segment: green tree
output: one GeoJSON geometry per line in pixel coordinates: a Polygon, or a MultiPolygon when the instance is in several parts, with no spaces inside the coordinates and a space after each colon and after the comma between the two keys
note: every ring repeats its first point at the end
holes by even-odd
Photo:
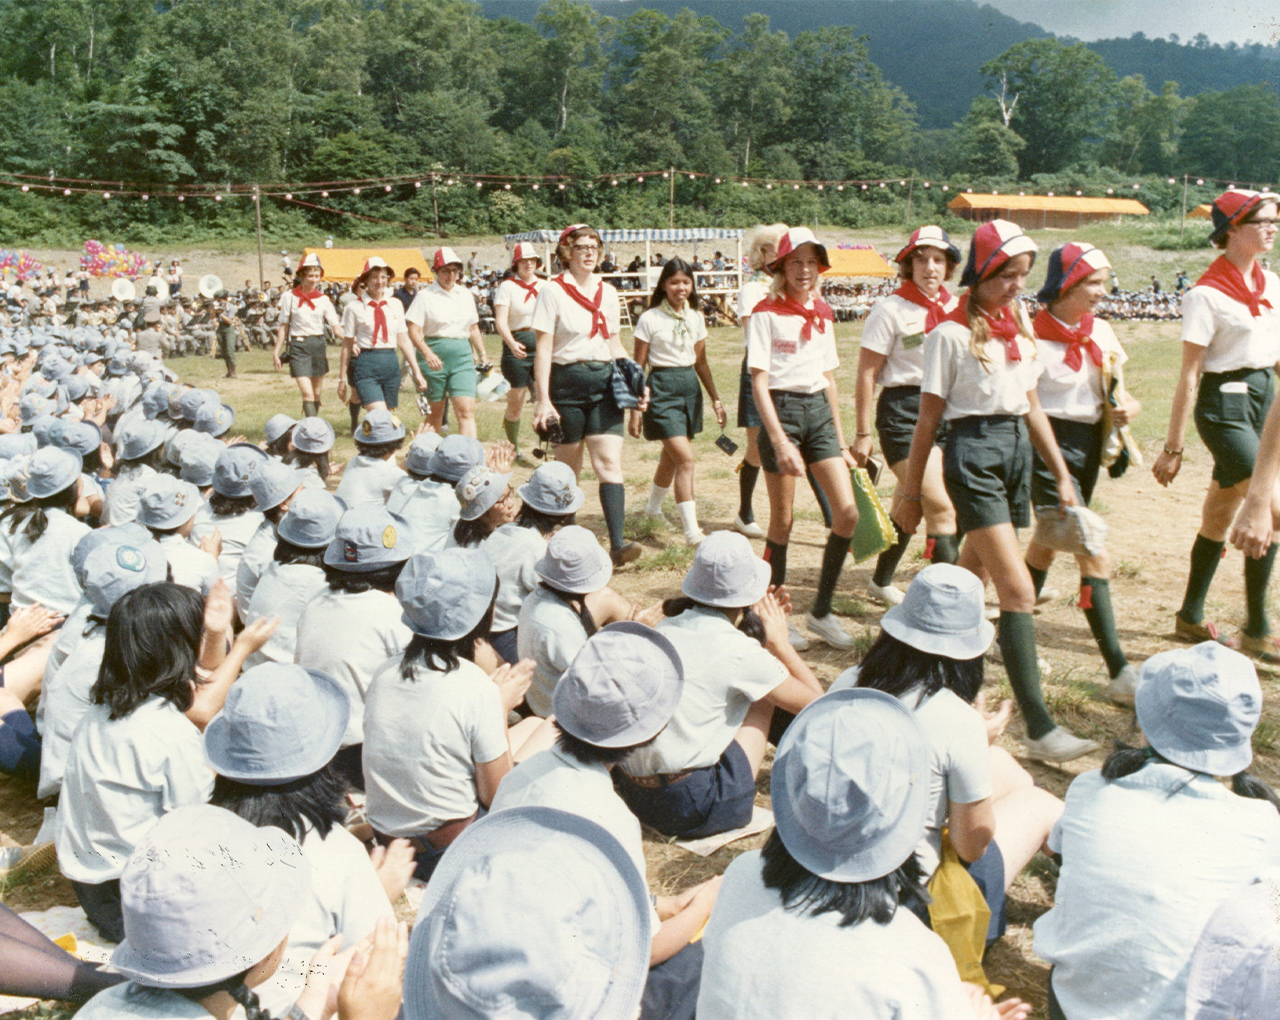
{"type": "Polygon", "coordinates": [[[788,64],[790,44],[785,32],[770,31],[770,21],[767,15],[755,13],[744,17],[742,31],[731,40],[723,57],[716,63],[713,90],[726,141],[733,154],[738,169],[744,173],[751,163],[756,145],[778,137],[790,113],[788,90],[790,79],[788,64]]]}
{"type": "Polygon", "coordinates": [[[1019,172],[1018,154],[1025,146],[1024,140],[1014,131],[1005,125],[1001,110],[997,102],[989,97],[982,96],[975,99],[964,119],[956,127],[956,147],[953,156],[953,167],[959,172],[977,177],[1003,179],[1017,177],[1019,172]]]}
{"type": "Polygon", "coordinates": [[[992,93],[998,93],[1008,115],[1007,124],[1026,142],[1019,159],[1023,175],[1055,171],[1085,158],[1090,148],[1107,136],[1114,104],[1115,75],[1103,60],[1083,44],[1069,46],[1052,39],[1032,39],[1017,44],[980,68],[992,93]]]}
{"type": "Polygon", "coordinates": [[[1265,84],[1235,88],[1222,93],[1206,92],[1197,97],[1186,117],[1178,161],[1183,172],[1256,183],[1273,183],[1280,163],[1280,100],[1273,86],[1265,84]]]}
{"type": "Polygon", "coordinates": [[[602,19],[592,6],[579,0],[550,0],[540,8],[534,22],[546,38],[543,73],[551,88],[551,99],[554,106],[554,131],[564,130],[572,113],[583,113],[584,109],[594,107],[599,98],[604,68],[604,37],[613,26],[612,19],[602,19]]]}
{"type": "Polygon", "coordinates": [[[1172,170],[1177,153],[1183,118],[1190,104],[1179,96],[1177,82],[1165,82],[1160,95],[1155,95],[1148,90],[1142,75],[1133,75],[1120,80],[1117,86],[1114,128],[1101,149],[1101,163],[1129,173],[1153,173],[1166,174],[1172,170]]]}

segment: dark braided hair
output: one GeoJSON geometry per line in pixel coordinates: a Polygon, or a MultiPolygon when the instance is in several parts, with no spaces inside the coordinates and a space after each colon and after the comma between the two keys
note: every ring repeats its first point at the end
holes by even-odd
{"type": "Polygon", "coordinates": [[[61,509],[73,515],[79,492],[77,479],[70,486],[48,497],[33,499],[23,504],[16,504],[5,511],[0,519],[9,519],[9,534],[16,534],[20,525],[25,521],[23,536],[29,541],[33,543],[39,540],[48,528],[48,509],[61,509]]]}
{"type": "Polygon", "coordinates": [[[565,592],[550,585],[543,580],[539,586],[544,589],[573,611],[578,617],[585,631],[588,638],[592,637],[599,628],[586,603],[584,596],[565,592]]]}
{"type": "Polygon", "coordinates": [[[245,1010],[246,1020],[273,1020],[271,1014],[261,1006],[258,996],[244,982],[249,971],[245,970],[213,984],[194,988],[174,989],[189,1000],[197,1003],[206,998],[219,992],[225,992],[245,1010]]]}

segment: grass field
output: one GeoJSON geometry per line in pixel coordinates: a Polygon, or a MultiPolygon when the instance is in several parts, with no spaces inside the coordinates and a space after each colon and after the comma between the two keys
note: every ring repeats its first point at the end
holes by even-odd
{"type": "MultiPolygon", "coordinates": [[[[1179,602],[1210,461],[1192,434],[1182,475],[1169,490],[1160,489],[1145,468],[1134,468],[1120,480],[1102,480],[1093,504],[1110,525],[1109,547],[1115,564],[1113,591],[1122,641],[1134,662],[1172,645],[1172,615],[1179,602]]],[[[1048,580],[1062,595],[1037,613],[1037,638],[1051,669],[1045,685],[1051,708],[1060,722],[1103,742],[1134,739],[1134,715],[1110,704],[1105,695],[1105,672],[1081,613],[1072,606],[1076,582],[1073,564],[1059,561],[1048,580]]],[[[1157,451],[1163,439],[1179,358],[1176,324],[1115,324],[1128,353],[1127,383],[1144,408],[1134,430],[1148,452],[1157,451]]],[[[988,955],[988,975],[1042,1010],[1047,969],[1031,952],[1031,923],[1052,904],[1053,873],[1038,858],[1014,886],[1009,899],[1010,932],[988,955]]],[[[238,412],[234,431],[259,440],[263,421],[278,410],[299,414],[299,399],[287,376],[273,373],[266,352],[241,355],[239,379],[223,381],[221,363],[207,358],[179,359],[172,364],[185,380],[216,388],[238,412]]],[[[671,526],[655,526],[629,518],[629,532],[646,547],[644,559],[616,574],[614,584],[626,597],[645,604],[675,593],[693,554],[681,543],[673,506],[667,505],[671,526]]],[[[729,527],[738,503],[737,462],[713,446],[718,433],[713,425],[696,441],[699,515],[705,531],[729,527]]],[[[672,892],[724,868],[737,853],[761,846],[763,837],[740,841],[702,860],[652,833],[645,833],[651,880],[656,892],[672,892]]],[[[787,583],[801,612],[812,599],[825,533],[811,495],[800,486],[787,583]]],[[[863,650],[875,634],[881,609],[864,592],[871,565],[847,564],[835,608],[863,650]]],[[[731,437],[744,440],[734,422],[742,335],[735,329],[714,329],[707,347],[719,391],[729,411],[731,437]]],[[[40,806],[30,790],[0,778],[0,829],[13,839],[27,842],[39,825],[40,806]]],[[[1238,624],[1243,604],[1239,554],[1230,553],[1219,572],[1208,611],[1229,629],[1238,624]]],[[[68,885],[54,875],[0,891],[2,900],[20,911],[76,902],[68,885]]],[[[659,446],[628,439],[623,450],[628,504],[634,515],[645,499],[659,446]]],[[[836,328],[843,363],[839,372],[846,435],[853,435],[852,384],[861,325],[841,324],[836,328]]],[[[1269,700],[1256,740],[1256,772],[1273,782],[1280,778],[1275,740],[1280,718],[1269,700]]],[[[1074,775],[1101,765],[1101,753],[1060,767],[1028,765],[1040,783],[1061,796],[1074,775]]],[[[1169,275],[1184,264],[1194,274],[1194,259],[1147,250],[1126,263],[1126,272],[1169,275]]],[[[856,662],[860,651],[840,653],[817,644],[805,657],[825,683],[856,662]]],[[[330,390],[322,411],[339,434],[335,460],[342,463],[352,452],[347,417],[330,390]]],[[[603,535],[596,485],[588,471],[582,481],[588,498],[579,520],[603,535]]],[[[501,438],[502,404],[481,405],[478,418],[482,440],[501,438]]],[[[988,682],[994,697],[1009,697],[1008,683],[1000,667],[990,666],[988,682]]],[[[914,544],[899,572],[903,587],[923,563],[914,544]]],[[[1000,743],[1017,756],[1022,731],[1017,721],[1000,743]]],[[[767,761],[758,783],[758,803],[768,805],[770,767],[767,761]]],[[[419,422],[416,408],[407,398],[400,411],[411,430],[419,422]]],[[[754,498],[758,518],[768,520],[763,484],[754,498]]],[[[1276,679],[1266,675],[1263,689],[1273,698],[1276,679]]],[[[497,337],[488,337],[490,352],[498,353],[497,337]]],[[[42,1010],[26,1016],[66,1015],[42,1010]]]]}

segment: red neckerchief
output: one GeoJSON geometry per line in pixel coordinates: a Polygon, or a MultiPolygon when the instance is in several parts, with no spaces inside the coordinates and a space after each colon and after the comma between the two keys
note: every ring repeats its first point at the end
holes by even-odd
{"type": "Polygon", "coordinates": [[[373,324],[372,345],[377,346],[380,331],[385,342],[390,343],[387,318],[384,309],[387,303],[386,299],[378,301],[369,301],[369,305],[373,308],[374,316],[373,324]]]}
{"type": "Polygon", "coordinates": [[[1197,281],[1196,286],[1204,285],[1218,290],[1234,300],[1248,307],[1253,317],[1259,317],[1263,306],[1269,309],[1273,307],[1269,301],[1262,296],[1266,283],[1263,271],[1256,261],[1253,265],[1251,286],[1247,285],[1240,270],[1225,256],[1219,256],[1197,281]]]}
{"type": "MultiPolygon", "coordinates": [[[[986,320],[991,335],[1004,343],[1007,359],[1011,363],[1021,362],[1022,358],[1018,337],[1018,327],[1017,320],[1010,306],[1001,306],[996,317],[978,305],[978,310],[986,320]]],[[[951,321],[969,327],[967,310],[970,294],[962,295],[956,308],[943,317],[943,321],[951,321]]]]}
{"type": "Polygon", "coordinates": [[[1064,360],[1066,365],[1074,371],[1079,371],[1083,364],[1082,350],[1087,350],[1094,365],[1101,367],[1103,363],[1103,351],[1091,335],[1095,316],[1086,312],[1077,327],[1068,326],[1052,315],[1047,308],[1041,308],[1033,319],[1033,329],[1037,338],[1067,344],[1068,348],[1064,360]]]}
{"type": "Polygon", "coordinates": [[[777,314],[799,316],[805,320],[800,333],[800,339],[807,342],[811,339],[813,327],[816,326],[820,335],[825,333],[825,319],[834,322],[834,313],[828,304],[820,297],[815,297],[812,309],[808,308],[795,299],[787,295],[777,297],[771,296],[765,298],[756,305],[752,312],[761,311],[773,312],[777,314]]]}
{"type": "Polygon", "coordinates": [[[536,279],[533,283],[525,284],[517,275],[510,278],[513,283],[525,291],[524,303],[528,303],[531,300],[536,299],[538,292],[538,285],[536,279]]]}
{"type": "Polygon", "coordinates": [[[303,291],[300,287],[296,287],[291,291],[299,303],[299,307],[305,307],[315,310],[316,308],[315,301],[324,295],[319,291],[303,291]]]}
{"type": "Polygon", "coordinates": [[[912,280],[903,280],[898,288],[894,293],[910,303],[926,309],[925,332],[931,331],[946,315],[946,306],[951,300],[951,295],[944,286],[940,287],[937,298],[932,300],[927,297],[912,280]]]}
{"type": "Polygon", "coordinates": [[[607,340],[609,335],[607,320],[601,308],[603,295],[603,281],[599,285],[593,300],[589,300],[571,283],[561,274],[554,279],[569,296],[574,301],[592,314],[592,328],[588,338],[595,337],[598,333],[607,340]]]}

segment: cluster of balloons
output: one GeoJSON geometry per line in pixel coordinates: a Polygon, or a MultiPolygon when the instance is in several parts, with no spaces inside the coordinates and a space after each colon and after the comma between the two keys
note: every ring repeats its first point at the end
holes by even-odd
{"type": "Polygon", "coordinates": [[[96,240],[86,240],[84,244],[84,253],[80,259],[81,267],[93,277],[117,277],[136,278],[149,274],[151,270],[151,263],[142,255],[127,251],[123,246],[115,244],[105,245],[96,240]]]}
{"type": "Polygon", "coordinates": [[[26,250],[20,250],[0,249],[0,273],[6,274],[15,273],[18,279],[22,280],[39,275],[44,267],[26,250]]]}

